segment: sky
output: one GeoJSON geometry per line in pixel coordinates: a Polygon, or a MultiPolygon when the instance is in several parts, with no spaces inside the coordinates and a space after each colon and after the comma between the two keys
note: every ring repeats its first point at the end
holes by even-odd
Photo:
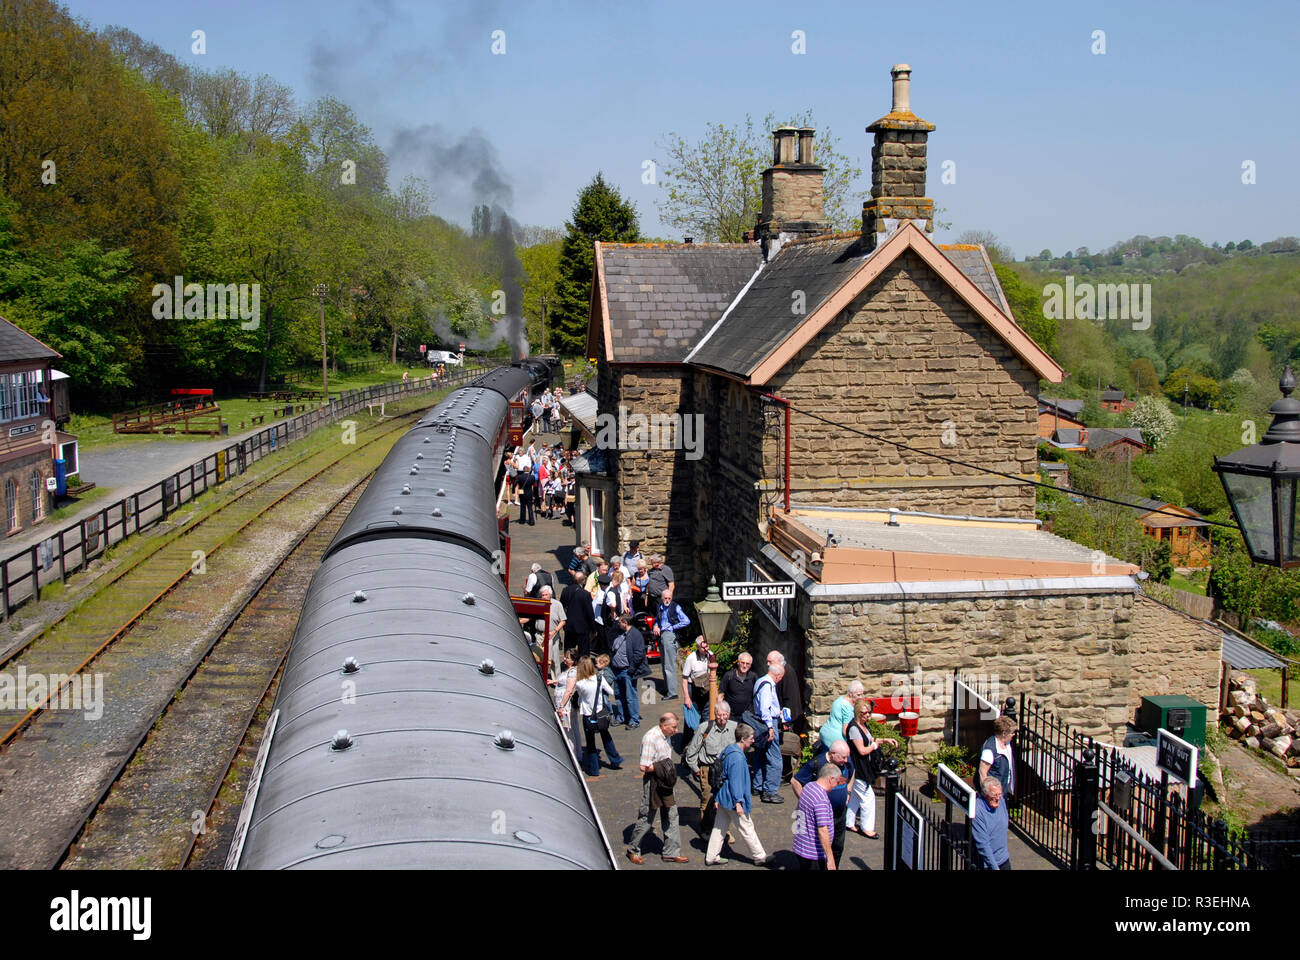
{"type": "MultiPolygon", "coordinates": [[[[348,102],[387,151],[405,132],[454,147],[465,135],[494,157],[509,187],[506,205],[519,223],[562,227],[581,188],[599,171],[638,207],[643,234],[678,240],[680,231],[659,221],[662,186],[642,183],[646,160],[664,161],[663,139],[671,131],[695,141],[709,122],[729,124],[808,110],[865,173],[854,192],[868,198],[871,138],[863,128],[890,109],[890,66],[904,61],[912,66],[911,109],[938,128],[930,135],[927,191],[953,226],[940,241],[968,229],[991,230],[1017,255],[1104,247],[1137,234],[1198,236],[1206,242],[1300,235],[1300,81],[1294,68],[1300,9],[1293,1],[1226,5],[1196,0],[1069,4],[1034,2],[792,3],[769,0],[683,2],[443,0],[69,0],[69,13],[95,27],[122,25],[194,66],[271,75],[293,89],[301,105],[328,94],[348,102]],[[194,30],[204,30],[205,53],[192,52],[194,30]],[[952,161],[955,183],[940,182],[944,161],[952,161]]],[[[475,196],[473,186],[409,151],[393,157],[391,184],[412,173],[431,182],[437,214],[467,225],[475,196]]]]}

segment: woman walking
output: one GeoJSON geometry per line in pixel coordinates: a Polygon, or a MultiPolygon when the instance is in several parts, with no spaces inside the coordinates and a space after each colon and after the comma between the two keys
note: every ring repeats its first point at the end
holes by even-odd
{"type": "Polygon", "coordinates": [[[547,681],[553,688],[557,714],[562,728],[570,740],[572,750],[576,756],[581,748],[579,733],[578,705],[575,695],[577,677],[576,654],[572,648],[564,652],[562,669],[556,678],[547,681]]]}
{"type": "Polygon", "coordinates": [[[595,735],[599,733],[611,769],[616,770],[621,768],[622,759],[613,742],[609,729],[612,713],[609,705],[614,693],[612,686],[597,671],[593,659],[588,656],[580,659],[577,669],[576,693],[579,703],[585,737],[585,747],[582,758],[582,767],[590,779],[597,779],[600,775],[600,754],[595,745],[595,735]]]}

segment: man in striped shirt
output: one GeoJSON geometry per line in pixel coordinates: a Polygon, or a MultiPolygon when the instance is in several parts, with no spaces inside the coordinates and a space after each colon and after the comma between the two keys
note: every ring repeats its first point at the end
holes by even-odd
{"type": "Polygon", "coordinates": [[[836,870],[837,866],[832,849],[833,812],[828,793],[842,781],[842,772],[833,764],[828,763],[822,767],[817,780],[804,787],[801,793],[796,813],[794,851],[799,858],[800,870],[836,870]]]}

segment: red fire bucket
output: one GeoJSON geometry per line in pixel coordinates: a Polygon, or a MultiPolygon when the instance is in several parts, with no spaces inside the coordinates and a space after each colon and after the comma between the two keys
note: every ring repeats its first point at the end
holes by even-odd
{"type": "Polygon", "coordinates": [[[918,728],[919,714],[916,712],[907,711],[899,713],[898,717],[901,735],[908,738],[917,736],[918,728]]]}

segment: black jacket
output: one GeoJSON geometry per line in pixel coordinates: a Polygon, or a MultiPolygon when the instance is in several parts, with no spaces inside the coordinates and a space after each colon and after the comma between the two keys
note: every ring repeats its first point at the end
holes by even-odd
{"type": "Polygon", "coordinates": [[[734,668],[725,674],[719,684],[719,693],[731,707],[733,717],[738,719],[749,709],[753,702],[754,686],[757,676],[752,667],[743,677],[734,668]]]}
{"type": "Polygon", "coordinates": [[[579,584],[568,584],[562,592],[560,600],[566,612],[566,633],[581,634],[593,634],[597,627],[594,614],[592,596],[579,584]]]}
{"type": "Polygon", "coordinates": [[[626,651],[629,673],[634,677],[640,676],[645,667],[647,652],[646,643],[643,635],[639,629],[631,626],[625,635],[626,651]]]}

